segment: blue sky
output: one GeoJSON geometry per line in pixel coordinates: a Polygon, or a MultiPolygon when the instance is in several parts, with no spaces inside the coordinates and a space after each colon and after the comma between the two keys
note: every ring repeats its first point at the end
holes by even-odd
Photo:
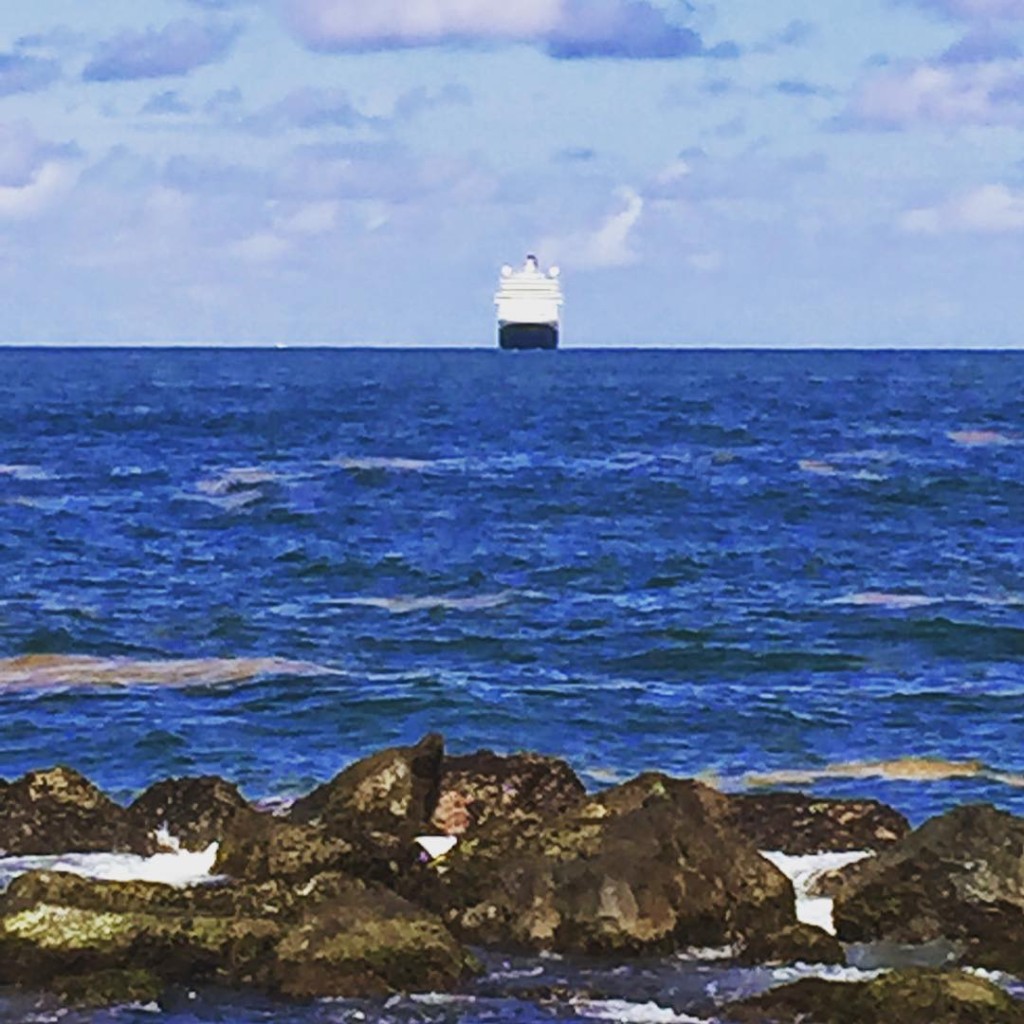
{"type": "Polygon", "coordinates": [[[564,268],[564,345],[1014,347],[1024,344],[1024,0],[550,0],[34,0],[11,0],[0,7],[0,343],[360,344],[492,346],[496,270],[532,251],[564,268]]]}

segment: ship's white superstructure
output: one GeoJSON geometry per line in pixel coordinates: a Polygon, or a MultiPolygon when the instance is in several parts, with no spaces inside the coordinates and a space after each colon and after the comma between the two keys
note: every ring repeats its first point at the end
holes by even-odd
{"type": "Polygon", "coordinates": [[[563,295],[557,266],[543,273],[535,256],[528,255],[522,269],[516,270],[507,265],[502,268],[498,291],[495,296],[499,331],[499,341],[502,348],[556,348],[557,344],[563,295]]]}

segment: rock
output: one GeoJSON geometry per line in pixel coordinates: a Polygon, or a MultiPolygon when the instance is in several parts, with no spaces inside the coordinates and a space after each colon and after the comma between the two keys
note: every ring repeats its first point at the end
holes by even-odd
{"type": "Polygon", "coordinates": [[[798,963],[823,964],[846,964],[846,955],[841,943],[833,936],[821,928],[808,924],[799,923],[785,927],[776,933],[757,934],[748,938],[737,957],[738,962],[749,965],[782,965],[798,963]]]}
{"type": "Polygon", "coordinates": [[[129,968],[122,970],[105,970],[82,975],[59,976],[52,979],[48,989],[59,997],[63,1003],[75,1008],[90,1009],[125,1004],[144,1004],[153,1003],[161,997],[165,987],[162,981],[150,971],[129,968]]]}
{"type": "Polygon", "coordinates": [[[866,982],[832,982],[821,979],[807,979],[771,990],[755,998],[730,1005],[723,1010],[725,1020],[741,1024],[880,1024],[887,1021],[902,1024],[1024,1024],[1024,1005],[989,981],[965,973],[924,969],[891,972],[866,982]]]}
{"type": "Polygon", "coordinates": [[[393,748],[381,751],[351,765],[334,778],[294,804],[288,816],[296,824],[325,824],[334,831],[346,831],[353,827],[390,833],[403,832],[424,827],[434,811],[439,793],[443,755],[443,738],[436,734],[429,734],[414,746],[393,748]]]}
{"type": "Polygon", "coordinates": [[[482,945],[582,953],[663,953],[686,947],[725,945],[758,933],[773,933],[795,923],[793,891],[789,881],[728,824],[728,798],[699,783],[648,774],[579,804],[551,821],[509,830],[497,819],[460,844],[445,858],[399,879],[399,890],[438,912],[461,939],[482,945]]]}
{"type": "Polygon", "coordinates": [[[1024,971],[1024,948],[1014,938],[1024,939],[1024,820],[986,805],[962,806],[929,821],[888,851],[841,871],[842,880],[835,894],[834,918],[840,939],[852,942],[886,940],[901,943],[922,943],[941,938],[966,941],[977,956],[990,956],[986,964],[1017,972],[1024,971]]]}
{"type": "Polygon", "coordinates": [[[432,828],[443,834],[460,835],[481,828],[497,817],[513,826],[525,818],[536,819],[553,818],[581,802],[586,796],[585,788],[567,763],[559,759],[530,753],[501,756],[485,750],[470,755],[444,758],[439,797],[431,819],[432,828]]]}
{"type": "Polygon", "coordinates": [[[186,850],[199,851],[206,849],[211,843],[220,841],[229,822],[248,805],[234,785],[214,776],[162,780],[150,787],[133,802],[128,809],[129,820],[140,830],[152,833],[165,828],[186,850]]]}
{"type": "Polygon", "coordinates": [[[182,890],[147,882],[103,882],[60,873],[34,872],[16,878],[0,901],[0,983],[53,991],[66,991],[74,978],[83,991],[95,989],[95,979],[129,971],[148,972],[161,982],[257,987],[272,994],[341,997],[383,993],[406,989],[449,990],[472,968],[473,962],[438,919],[389,892],[336,873],[318,875],[297,888],[275,880],[261,884],[205,886],[182,890]]]}
{"type": "Polygon", "coordinates": [[[889,847],[911,831],[908,821],[895,810],[875,800],[822,799],[795,792],[772,792],[734,795],[732,823],[760,849],[800,855],[837,851],[876,851],[889,847]]]}
{"type": "Polygon", "coordinates": [[[320,873],[339,870],[352,861],[353,845],[342,838],[330,835],[322,826],[294,824],[286,820],[251,810],[244,810],[234,816],[224,829],[213,871],[250,882],[261,882],[278,879],[301,883],[320,873]]]}
{"type": "Polygon", "coordinates": [[[306,999],[344,995],[366,997],[382,995],[395,991],[441,991],[452,987],[453,982],[473,971],[475,964],[436,917],[427,915],[393,893],[366,890],[349,893],[346,900],[321,904],[287,935],[277,946],[273,990],[284,996],[306,999]]]}
{"type": "Polygon", "coordinates": [[[146,830],[135,827],[125,809],[108,798],[84,776],[70,768],[59,766],[48,770],[32,772],[0,789],[0,852],[9,855],[30,855],[112,851],[145,854],[153,851],[155,845],[146,830]]]}

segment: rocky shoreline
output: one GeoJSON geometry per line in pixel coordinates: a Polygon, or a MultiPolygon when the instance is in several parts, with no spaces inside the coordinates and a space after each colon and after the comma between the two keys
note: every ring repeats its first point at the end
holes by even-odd
{"type": "Polygon", "coordinates": [[[400,992],[459,992],[482,973],[481,950],[629,958],[670,955],[692,948],[717,948],[739,964],[847,963],[849,943],[948,944],[950,963],[941,969],[898,970],[858,984],[806,980],[715,1010],[722,1021],[853,1023],[1024,1022],[1024,1005],[966,966],[1024,977],[1024,820],[986,806],[961,807],[912,829],[898,812],[876,801],[828,800],[790,792],[726,795],[696,781],[648,773],[597,794],[589,794],[566,762],[536,754],[447,756],[441,736],[429,735],[413,746],[387,749],[357,762],[283,811],[271,813],[249,804],[231,783],[215,777],[163,780],[124,808],[71,768],[59,767],[0,782],[0,858],[111,852],[149,857],[167,848],[210,853],[210,878],[189,885],[102,880],[59,871],[26,870],[0,896],[0,986],[55,994],[75,1006],[156,1000],[169,985],[223,985],[289,999],[380,996],[400,992]],[[816,895],[833,899],[834,933],[798,919],[793,883],[761,851],[795,855],[858,851],[872,855],[818,880],[816,895]]]}

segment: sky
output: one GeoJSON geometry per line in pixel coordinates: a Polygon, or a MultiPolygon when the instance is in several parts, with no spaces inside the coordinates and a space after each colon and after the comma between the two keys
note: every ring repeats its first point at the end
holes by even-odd
{"type": "Polygon", "coordinates": [[[4,0],[0,16],[0,344],[105,344],[495,346],[494,296],[499,268],[532,252],[563,269],[563,347],[1024,347],[1024,0],[386,0],[4,0]]]}

